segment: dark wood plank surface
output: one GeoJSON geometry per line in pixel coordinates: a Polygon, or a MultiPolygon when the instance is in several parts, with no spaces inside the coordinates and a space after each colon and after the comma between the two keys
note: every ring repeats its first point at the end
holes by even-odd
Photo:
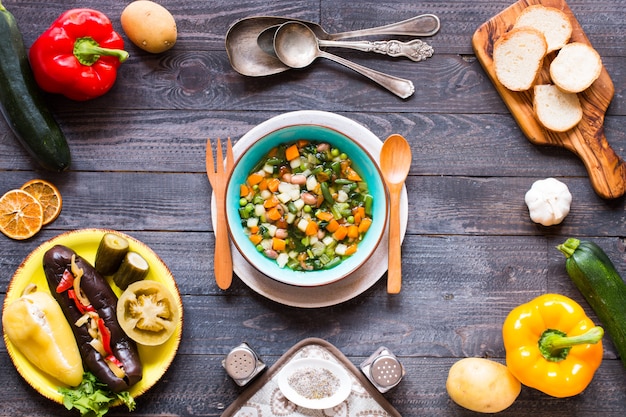
{"type": "MultiPolygon", "coordinates": [[[[4,120],[0,118],[0,193],[38,176],[55,182],[64,196],[64,209],[59,218],[29,241],[17,242],[0,235],[0,289],[3,301],[8,283],[19,264],[38,245],[64,231],[88,227],[106,227],[123,231],[147,243],[168,264],[180,288],[185,310],[183,340],[173,365],[155,387],[139,398],[135,415],[217,416],[242,392],[222,370],[221,361],[231,348],[246,340],[270,366],[289,348],[306,337],[320,337],[334,344],[357,366],[381,345],[397,354],[408,372],[400,385],[385,395],[403,416],[465,416],[476,415],[455,405],[444,390],[448,369],[459,358],[477,356],[505,360],[500,326],[510,309],[546,291],[562,293],[579,301],[595,320],[595,316],[564,271],[564,258],[554,247],[568,237],[582,237],[599,243],[626,277],[626,228],[625,199],[603,200],[593,192],[581,161],[564,149],[534,146],[524,137],[473,54],[470,37],[480,25],[514,1],[348,1],[344,0],[248,1],[161,0],[177,19],[179,38],[173,50],[154,56],[127,44],[131,57],[121,67],[116,85],[107,95],[82,104],[52,95],[46,97],[69,140],[73,156],[72,170],[61,175],[40,171],[16,141],[4,120]],[[382,139],[400,132],[412,142],[413,162],[408,183],[410,221],[403,247],[403,290],[398,296],[386,295],[385,276],[364,294],[339,305],[317,309],[290,308],[258,295],[236,277],[230,290],[220,292],[213,280],[214,233],[210,220],[210,188],[203,169],[206,137],[232,137],[235,141],[257,124],[284,112],[305,109],[324,110],[339,113],[361,123],[382,139]],[[331,32],[347,31],[398,21],[422,13],[436,13],[442,21],[441,32],[427,41],[435,47],[435,56],[422,63],[346,51],[338,53],[370,67],[414,80],[417,94],[403,101],[334,63],[318,60],[311,68],[263,78],[242,77],[231,68],[224,47],[224,35],[232,22],[249,15],[286,15],[319,22],[331,32]],[[557,177],[568,185],[574,198],[571,212],[562,225],[548,228],[531,223],[523,195],[536,178],[557,177]]],[[[605,135],[616,153],[626,157],[626,38],[626,0],[573,0],[567,2],[602,59],[616,89],[605,120],[605,135]]],[[[607,336],[603,362],[586,392],[573,398],[555,399],[527,387],[503,416],[623,416],[626,412],[626,372],[607,336]]],[[[15,15],[28,47],[64,9],[90,6],[106,13],[120,32],[119,16],[127,2],[2,0],[4,5],[15,15]]],[[[76,416],[39,395],[19,376],[2,344],[0,348],[0,373],[4,387],[0,416],[76,416]]],[[[127,415],[124,408],[115,408],[109,415],[127,415]]]]}

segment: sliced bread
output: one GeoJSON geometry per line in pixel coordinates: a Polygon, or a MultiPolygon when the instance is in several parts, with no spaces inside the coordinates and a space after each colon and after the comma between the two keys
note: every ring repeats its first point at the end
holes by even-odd
{"type": "Polygon", "coordinates": [[[529,89],[533,86],[542,66],[543,60],[547,50],[547,44],[543,35],[540,31],[532,28],[515,28],[500,37],[495,43],[493,49],[493,58],[495,74],[500,83],[512,91],[524,91],[529,89]]]}
{"type": "Polygon", "coordinates": [[[558,132],[564,132],[572,128],[578,124],[582,118],[583,114],[582,107],[577,94],[573,93],[567,93],[562,91],[554,85],[550,84],[534,85],[534,97],[533,102],[535,114],[543,126],[550,130],[558,132]]]}
{"type": "Polygon", "coordinates": [[[565,92],[576,93],[581,92],[588,88],[601,75],[602,64],[601,58],[597,51],[589,45],[581,42],[573,42],[564,46],[550,65],[550,75],[553,83],[565,92]]]}
{"type": "Polygon", "coordinates": [[[539,30],[545,37],[547,44],[547,53],[560,49],[569,41],[573,30],[572,25],[567,15],[559,9],[552,7],[548,7],[539,4],[532,5],[524,9],[517,19],[514,28],[525,27],[530,27],[539,30]]]}

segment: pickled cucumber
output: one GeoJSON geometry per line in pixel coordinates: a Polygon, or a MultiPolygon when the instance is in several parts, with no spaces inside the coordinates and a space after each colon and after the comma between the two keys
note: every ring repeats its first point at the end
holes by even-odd
{"type": "Polygon", "coordinates": [[[149,266],[146,260],[139,254],[130,250],[126,254],[117,271],[113,276],[113,281],[120,289],[125,290],[130,284],[144,279],[148,273],[149,269],[149,266]]]}
{"type": "Polygon", "coordinates": [[[101,275],[106,276],[114,274],[119,268],[129,249],[129,244],[127,240],[121,236],[113,233],[106,233],[101,240],[96,254],[94,267],[101,275]]]}

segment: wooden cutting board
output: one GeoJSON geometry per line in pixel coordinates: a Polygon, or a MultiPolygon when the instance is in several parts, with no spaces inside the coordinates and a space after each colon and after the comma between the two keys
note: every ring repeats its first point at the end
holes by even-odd
{"type": "MultiPolygon", "coordinates": [[[[614,87],[611,79],[604,66],[598,80],[590,87],[579,95],[584,115],[580,123],[569,131],[560,133],[545,129],[534,116],[532,89],[525,92],[514,92],[507,89],[496,79],[492,56],[493,46],[497,39],[512,28],[521,11],[530,5],[539,4],[560,9],[570,18],[573,28],[571,40],[591,44],[570,8],[564,0],[520,0],[479,27],[472,37],[472,44],[477,57],[523,132],[530,142],[539,145],[549,145],[563,147],[575,153],[583,162],[588,172],[591,183],[596,193],[602,198],[611,199],[622,196],[626,191],[626,165],[610,146],[605,136],[603,125],[605,113],[614,95],[614,87]]],[[[549,64],[558,52],[554,52],[546,56],[538,83],[551,83],[549,75],[549,64]]]]}

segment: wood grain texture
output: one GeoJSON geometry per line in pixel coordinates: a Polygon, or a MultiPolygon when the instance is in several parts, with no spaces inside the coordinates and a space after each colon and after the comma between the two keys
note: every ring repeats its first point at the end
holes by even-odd
{"type": "MultiPolygon", "coordinates": [[[[591,44],[575,16],[564,0],[520,0],[480,26],[473,36],[472,41],[477,57],[489,75],[494,85],[524,133],[531,142],[538,145],[550,145],[563,147],[575,153],[583,162],[588,172],[591,183],[596,191],[601,197],[609,199],[620,197],[626,192],[626,163],[616,154],[607,141],[603,126],[606,111],[614,95],[613,83],[604,65],[598,79],[586,90],[579,94],[583,112],[583,118],[579,124],[566,132],[555,132],[543,127],[534,114],[532,90],[517,92],[509,90],[500,83],[495,74],[493,59],[493,46],[498,39],[512,28],[521,12],[530,5],[541,4],[561,10],[568,16],[572,24],[573,32],[570,41],[591,44]]],[[[542,69],[536,81],[537,84],[551,84],[548,67],[557,53],[550,53],[544,60],[542,69]]]]}
{"type": "MultiPolygon", "coordinates": [[[[71,171],[59,174],[40,171],[13,137],[4,119],[0,117],[0,191],[16,187],[35,177],[51,180],[60,190],[65,202],[60,217],[29,241],[15,242],[0,235],[0,300],[20,262],[39,244],[65,231],[86,227],[106,227],[120,230],[148,244],[167,263],[181,291],[185,312],[183,338],[175,361],[157,385],[139,398],[136,412],[113,408],[109,416],[218,416],[243,391],[227,376],[220,363],[230,349],[245,340],[271,365],[294,344],[307,337],[321,337],[338,347],[357,366],[378,347],[385,345],[399,356],[407,372],[401,384],[385,395],[402,416],[450,417],[475,415],[451,402],[444,385],[450,366],[462,357],[485,357],[504,362],[501,325],[507,313],[517,305],[545,292],[558,292],[577,300],[595,321],[596,317],[564,271],[564,259],[555,246],[571,236],[592,240],[603,247],[622,275],[626,276],[626,198],[602,199],[590,185],[586,168],[575,154],[558,146],[535,146],[525,137],[472,50],[472,35],[482,24],[512,5],[515,0],[434,1],[386,0],[310,0],[278,1],[256,0],[160,0],[176,17],[180,34],[176,46],[165,54],[151,55],[127,44],[131,56],[121,67],[114,89],[99,99],[79,104],[51,94],[45,97],[68,138],[74,156],[71,171]],[[230,136],[235,142],[257,124],[284,112],[307,109],[332,111],[357,121],[382,139],[399,132],[412,144],[412,165],[407,183],[410,219],[402,249],[403,288],[399,295],[387,295],[385,275],[365,293],[340,305],[318,309],[301,309],[283,306],[257,294],[235,276],[228,291],[219,290],[213,278],[215,237],[210,218],[210,189],[205,170],[205,139],[230,136]],[[357,62],[414,81],[417,93],[405,102],[336,64],[320,61],[307,69],[259,79],[241,76],[231,68],[224,46],[224,35],[232,22],[252,14],[288,15],[319,22],[331,32],[354,30],[402,20],[421,13],[437,13],[443,25],[439,34],[425,40],[434,46],[436,55],[420,64],[346,50],[336,52],[357,62]],[[533,181],[551,176],[566,183],[574,197],[570,214],[560,226],[548,228],[532,224],[522,197],[533,181]]],[[[626,0],[569,0],[569,6],[601,57],[615,87],[615,95],[606,112],[604,131],[616,153],[626,155],[626,42],[626,0]]],[[[555,399],[525,387],[513,406],[498,415],[505,417],[623,417],[626,413],[625,371],[608,337],[604,339],[604,361],[587,390],[574,398],[555,399]]],[[[74,7],[90,7],[106,12],[120,31],[119,16],[126,3],[89,0],[1,0],[15,15],[28,46],[62,11],[74,7]]],[[[0,416],[77,416],[37,394],[18,374],[0,342],[0,373],[4,387],[0,416]]]]}

